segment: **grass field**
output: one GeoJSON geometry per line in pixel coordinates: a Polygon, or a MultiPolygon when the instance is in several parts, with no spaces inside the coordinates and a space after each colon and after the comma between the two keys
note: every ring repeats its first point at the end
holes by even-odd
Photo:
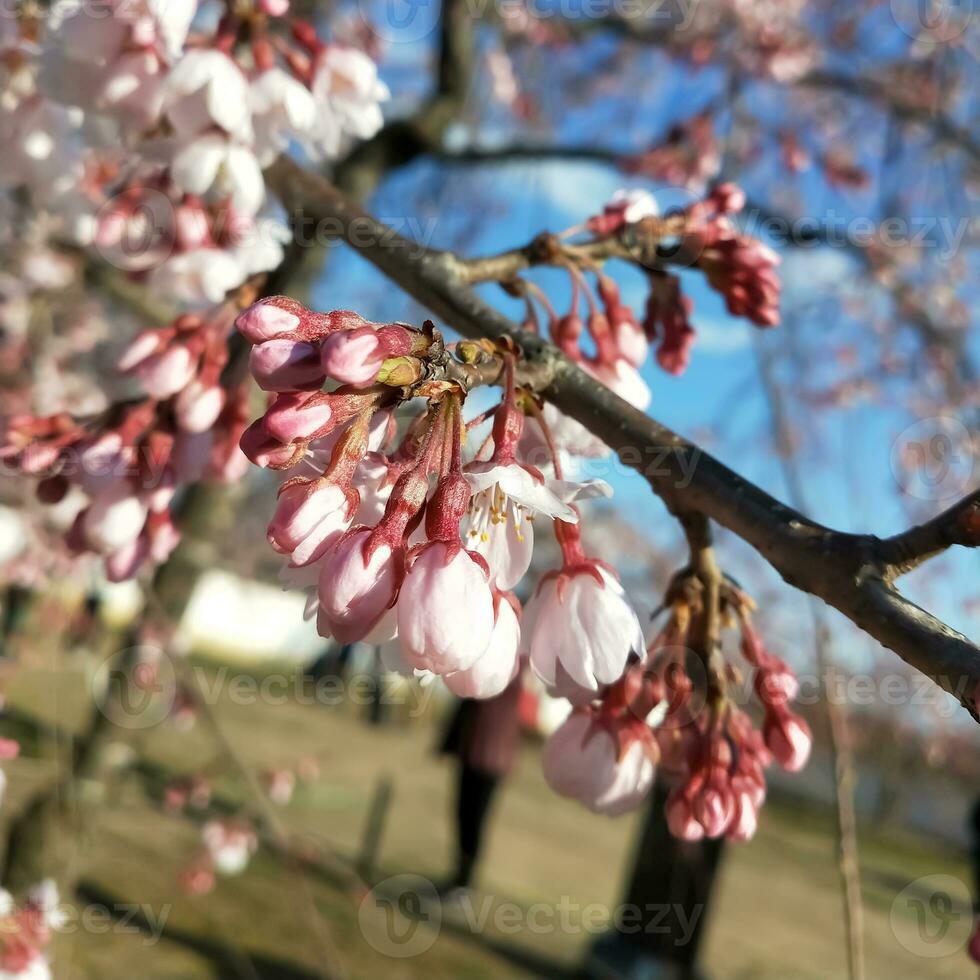
{"type": "MultiPolygon", "coordinates": [[[[487,919],[474,927],[464,910],[448,911],[438,932],[430,920],[411,941],[427,948],[412,956],[393,956],[382,929],[385,909],[371,898],[358,918],[365,889],[343,886],[284,863],[263,848],[242,877],[221,879],[214,894],[189,898],[179,890],[176,875],[197,847],[198,829],[191,821],[163,813],[133,777],[113,786],[86,838],[52,841],[62,857],[82,870],[86,890],[75,905],[88,912],[87,924],[57,937],[55,976],[64,980],[196,980],[206,978],[311,978],[341,973],[358,978],[571,976],[595,937],[597,923],[555,929],[547,911],[561,906],[615,908],[622,888],[636,818],[609,821],[553,796],[542,781],[536,744],[528,743],[499,803],[470,916],[487,919]],[[166,919],[159,941],[135,928],[140,916],[151,929],[166,919]],[[126,922],[97,914],[101,904],[120,907],[126,922]]],[[[376,786],[389,779],[393,791],[374,881],[409,872],[438,880],[449,870],[451,777],[447,764],[431,752],[437,734],[432,719],[369,726],[363,708],[287,703],[233,703],[227,683],[213,708],[224,731],[248,765],[258,771],[312,754],[320,763],[320,777],[300,786],[291,804],[279,812],[302,850],[329,851],[343,864],[356,860],[376,786]]],[[[842,919],[830,815],[775,801],[767,805],[756,840],[728,850],[709,924],[704,966],[712,978],[826,979],[845,976],[842,919]]],[[[872,979],[973,976],[961,947],[968,928],[964,901],[969,872],[963,855],[923,841],[865,826],[861,839],[868,975],[872,979]],[[937,940],[931,922],[916,919],[933,898],[938,874],[957,880],[947,931],[937,940]]],[[[83,673],[45,671],[43,665],[19,675],[9,703],[74,731],[82,721],[87,683],[83,673]]],[[[217,753],[205,724],[181,734],[167,723],[131,734],[130,745],[148,765],[176,773],[205,768],[217,753]]],[[[34,785],[53,775],[53,746],[48,744],[39,759],[29,757],[7,765],[10,788],[3,810],[10,815],[34,785]]],[[[242,781],[222,776],[215,790],[231,800],[243,796],[242,781]]]]}

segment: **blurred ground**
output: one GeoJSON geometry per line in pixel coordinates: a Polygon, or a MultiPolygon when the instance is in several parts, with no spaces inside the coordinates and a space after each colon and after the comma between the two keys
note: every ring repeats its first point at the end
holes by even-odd
{"type": "MultiPolygon", "coordinates": [[[[366,938],[357,915],[363,893],[284,865],[264,849],[241,878],[223,878],[209,897],[185,897],[176,877],[198,846],[198,828],[187,819],[168,815],[146,797],[143,783],[131,777],[113,786],[88,839],[55,842],[67,860],[81,862],[86,889],[80,904],[135,903],[152,923],[167,918],[163,938],[154,943],[129,923],[97,917],[57,939],[55,976],[63,980],[196,980],[206,978],[313,978],[327,975],[336,961],[354,978],[571,976],[595,936],[583,927],[564,930],[495,917],[493,910],[512,901],[521,909],[597,903],[614,907],[621,891],[635,819],[602,819],[550,794],[539,772],[538,746],[529,742],[497,811],[475,902],[487,923],[474,931],[460,912],[450,914],[427,950],[409,958],[385,955],[375,907],[366,938]]],[[[358,854],[378,780],[389,778],[394,790],[374,880],[410,871],[439,881],[449,868],[450,767],[431,752],[437,735],[432,718],[372,727],[364,707],[232,702],[225,683],[213,709],[240,756],[258,771],[313,754],[320,762],[320,777],[301,787],[281,815],[298,839],[324,846],[348,862],[358,854]]],[[[824,979],[844,976],[843,931],[830,815],[802,810],[788,801],[767,804],[756,840],[729,849],[709,927],[705,964],[712,978],[824,979]]],[[[869,979],[970,976],[964,952],[932,943],[916,921],[917,906],[896,896],[931,892],[919,879],[938,873],[969,881],[965,857],[931,843],[864,826],[861,839],[869,979]]],[[[47,671],[42,665],[20,674],[8,695],[12,711],[28,711],[70,730],[79,727],[89,684],[83,672],[47,671]]],[[[143,771],[195,772],[217,757],[212,734],[203,723],[182,734],[168,722],[131,735],[131,745],[144,760],[143,771]]],[[[29,787],[54,772],[53,763],[27,758],[6,765],[10,790],[3,809],[7,816],[24,800],[29,787]]],[[[215,792],[231,799],[242,797],[241,781],[221,777],[215,792]]],[[[38,748],[51,761],[56,746],[47,741],[38,748]]]]}

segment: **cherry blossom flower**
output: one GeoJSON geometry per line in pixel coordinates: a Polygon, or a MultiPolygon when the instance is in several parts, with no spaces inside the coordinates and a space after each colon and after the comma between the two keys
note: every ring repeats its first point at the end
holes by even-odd
{"type": "Polygon", "coordinates": [[[229,199],[237,211],[252,215],[258,212],[265,198],[265,186],[259,162],[249,146],[217,133],[207,133],[196,138],[182,147],[172,161],[171,174],[175,184],[185,192],[219,200],[229,199]]]}
{"type": "Polygon", "coordinates": [[[323,107],[313,134],[313,140],[328,156],[336,154],[338,142],[338,126],[345,132],[362,139],[370,138],[381,128],[383,121],[380,104],[388,99],[390,94],[386,85],[377,78],[377,66],[369,57],[356,49],[335,45],[327,45],[319,53],[315,62],[311,90],[318,104],[323,107]]]}
{"type": "Polygon", "coordinates": [[[327,554],[320,571],[318,592],[319,598],[318,629],[323,636],[332,636],[342,643],[360,641],[370,634],[393,603],[400,583],[401,571],[398,556],[390,545],[380,542],[368,552],[367,547],[372,531],[367,528],[356,528],[343,537],[327,554]]]}
{"type": "Polygon", "coordinates": [[[406,659],[415,667],[441,674],[465,670],[473,666],[488,648],[494,627],[494,606],[486,568],[463,548],[438,540],[428,543],[411,562],[400,591],[397,603],[398,636],[406,659]]]}
{"type": "Polygon", "coordinates": [[[578,515],[571,505],[576,501],[598,496],[612,496],[612,489],[605,481],[595,480],[579,483],[543,478],[516,462],[491,462],[476,462],[466,465],[465,475],[473,494],[467,518],[467,542],[469,547],[486,558],[495,587],[505,591],[513,588],[524,575],[530,565],[533,549],[533,516],[539,514],[573,523],[578,522],[578,515]]]}
{"type": "Polygon", "coordinates": [[[314,128],[318,111],[317,102],[308,88],[292,76],[275,65],[264,71],[250,83],[250,102],[257,160],[262,167],[270,165],[280,153],[287,148],[291,139],[302,138],[314,128]]]}
{"type": "Polygon", "coordinates": [[[524,636],[532,667],[545,684],[555,685],[559,663],[575,683],[588,690],[597,691],[601,685],[615,682],[623,673],[630,653],[643,651],[645,645],[639,621],[616,577],[602,566],[591,564],[573,566],[542,580],[525,610],[524,636]]]}
{"type": "Polygon", "coordinates": [[[241,284],[245,277],[238,261],[224,249],[208,247],[174,255],[154,269],[149,280],[152,289],[157,293],[170,295],[193,309],[217,303],[224,299],[227,293],[241,284]]]}
{"type": "Polygon", "coordinates": [[[653,783],[656,770],[650,752],[649,742],[640,737],[630,740],[624,750],[616,736],[603,724],[594,711],[586,708],[573,711],[566,720],[546,741],[542,754],[542,764],[545,778],[552,790],[560,795],[577,800],[596,813],[615,816],[636,808],[645,798],[653,783]]]}
{"type": "Polygon", "coordinates": [[[472,666],[464,670],[443,673],[443,680],[450,691],[459,697],[470,698],[490,698],[502,692],[518,674],[520,669],[519,649],[520,641],[520,622],[515,608],[516,602],[512,595],[496,592],[494,596],[494,625],[487,647],[472,666]]]}
{"type": "Polygon", "coordinates": [[[766,745],[783,768],[790,772],[796,772],[803,768],[808,760],[812,744],[812,738],[809,727],[803,719],[789,711],[781,705],[772,705],[767,712],[764,729],[764,736],[766,745]]]}
{"type": "Polygon", "coordinates": [[[321,478],[317,481],[292,480],[280,490],[276,511],[267,529],[268,540],[278,552],[291,554],[291,564],[298,566],[307,564],[326,551],[349,527],[357,501],[338,484],[321,478]]]}
{"type": "Polygon", "coordinates": [[[163,96],[163,111],[181,140],[194,139],[215,126],[246,144],[251,142],[253,136],[250,115],[249,85],[245,75],[235,61],[220,50],[202,48],[188,50],[175,65],[167,78],[163,96]]]}

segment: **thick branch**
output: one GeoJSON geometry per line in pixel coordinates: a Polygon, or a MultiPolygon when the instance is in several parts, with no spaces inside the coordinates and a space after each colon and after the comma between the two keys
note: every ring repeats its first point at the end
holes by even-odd
{"type": "Polygon", "coordinates": [[[267,172],[268,183],[290,211],[315,221],[327,219],[340,225],[344,239],[392,280],[467,338],[513,338],[551,381],[542,393],[559,409],[580,422],[620,454],[621,461],[640,472],[673,511],[697,510],[735,533],[756,548],[790,584],[823,599],[961,701],[976,716],[976,698],[980,684],[980,649],[892,589],[877,537],[838,532],[816,524],[739,476],[696,446],[631,406],[581,371],[541,337],[525,331],[479,298],[467,285],[460,261],[450,253],[436,252],[404,239],[365,213],[322,178],[307,172],[287,158],[281,158],[267,172]]]}

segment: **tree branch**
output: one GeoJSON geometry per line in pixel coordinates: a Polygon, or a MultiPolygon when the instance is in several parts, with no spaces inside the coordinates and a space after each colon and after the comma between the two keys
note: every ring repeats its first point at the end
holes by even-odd
{"type": "Polygon", "coordinates": [[[266,173],[269,185],[296,219],[329,220],[340,227],[342,237],[400,287],[467,338],[513,339],[550,380],[542,394],[562,411],[587,427],[620,454],[621,461],[640,472],[673,512],[696,510],[737,534],[760,552],[789,583],[824,600],[959,700],[977,718],[976,698],[980,690],[980,648],[896,592],[891,583],[892,574],[877,537],[835,531],[817,524],[753,485],[693,444],[627,403],[583,372],[538,335],[528,333],[483,301],[466,284],[466,265],[449,252],[437,252],[403,238],[361,210],[325,180],[283,156],[266,173]]]}
{"type": "Polygon", "coordinates": [[[980,489],[965,497],[931,520],[881,541],[879,547],[889,578],[900,576],[953,546],[977,547],[980,543],[980,489]]]}

